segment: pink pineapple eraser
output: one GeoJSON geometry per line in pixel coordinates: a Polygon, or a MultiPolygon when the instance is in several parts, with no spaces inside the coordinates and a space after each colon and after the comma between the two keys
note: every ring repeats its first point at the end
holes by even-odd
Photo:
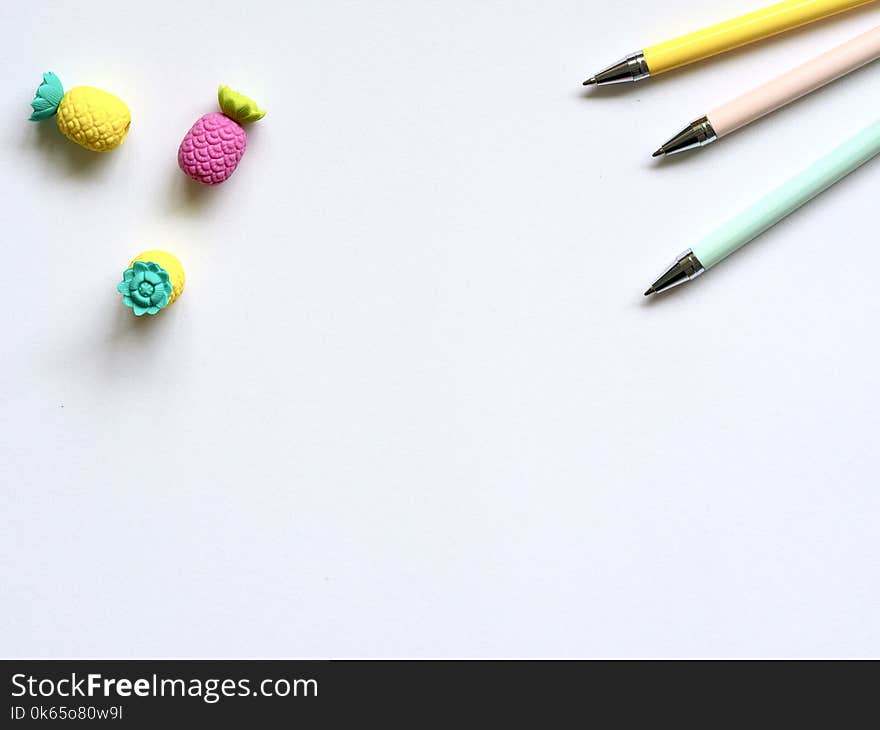
{"type": "Polygon", "coordinates": [[[196,181],[210,185],[222,183],[230,177],[237,167],[245,151],[247,143],[247,134],[243,125],[255,122],[263,118],[266,112],[260,109],[254,101],[226,86],[220,86],[218,92],[218,100],[222,113],[215,112],[206,114],[197,121],[183,139],[178,152],[178,163],[183,172],[196,181]]]}

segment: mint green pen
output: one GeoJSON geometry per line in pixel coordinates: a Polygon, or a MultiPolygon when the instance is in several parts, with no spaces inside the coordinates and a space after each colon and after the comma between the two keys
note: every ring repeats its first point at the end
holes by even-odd
{"type": "Polygon", "coordinates": [[[656,280],[645,292],[645,296],[665,291],[695,278],[747,243],[754,239],[812,199],[880,153],[880,120],[859,133],[793,178],[704,238],[679,256],[656,280]]]}

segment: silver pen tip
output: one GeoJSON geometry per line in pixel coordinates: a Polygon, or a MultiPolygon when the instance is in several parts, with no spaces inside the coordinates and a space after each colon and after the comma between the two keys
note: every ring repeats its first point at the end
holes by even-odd
{"type": "Polygon", "coordinates": [[[651,286],[644,292],[644,296],[648,296],[655,293],[656,289],[652,286],[651,286]]]}
{"type": "Polygon", "coordinates": [[[656,150],[652,155],[653,159],[661,156],[665,154],[665,148],[662,146],[656,150]]]}
{"type": "Polygon", "coordinates": [[[595,85],[597,84],[597,80],[595,76],[594,76],[584,81],[582,85],[586,86],[595,85]]]}

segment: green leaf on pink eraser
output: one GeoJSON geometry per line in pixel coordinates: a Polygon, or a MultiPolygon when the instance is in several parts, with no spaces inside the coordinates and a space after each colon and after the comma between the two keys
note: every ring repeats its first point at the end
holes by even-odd
{"type": "Polygon", "coordinates": [[[261,110],[253,100],[233,90],[228,86],[220,86],[218,90],[218,99],[221,110],[224,114],[240,124],[257,122],[266,115],[266,110],[261,110]]]}

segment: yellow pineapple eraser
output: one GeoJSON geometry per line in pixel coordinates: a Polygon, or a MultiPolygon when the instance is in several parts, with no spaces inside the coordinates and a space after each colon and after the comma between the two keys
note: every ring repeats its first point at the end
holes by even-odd
{"type": "Polygon", "coordinates": [[[152,250],[141,253],[134,258],[124,272],[122,281],[117,284],[117,291],[122,294],[124,304],[132,309],[135,315],[140,316],[146,314],[154,315],[174,302],[183,291],[185,284],[184,270],[179,260],[170,253],[159,250],[152,250]]]}
{"type": "Polygon", "coordinates": [[[119,147],[123,142],[129,130],[131,118],[129,109],[119,98],[103,90],[83,86],[75,87],[65,93],[60,81],[54,73],[46,72],[31,104],[33,110],[29,121],[42,121],[57,114],[57,125],[62,134],[72,141],[92,151],[108,151],[119,147]]]}

